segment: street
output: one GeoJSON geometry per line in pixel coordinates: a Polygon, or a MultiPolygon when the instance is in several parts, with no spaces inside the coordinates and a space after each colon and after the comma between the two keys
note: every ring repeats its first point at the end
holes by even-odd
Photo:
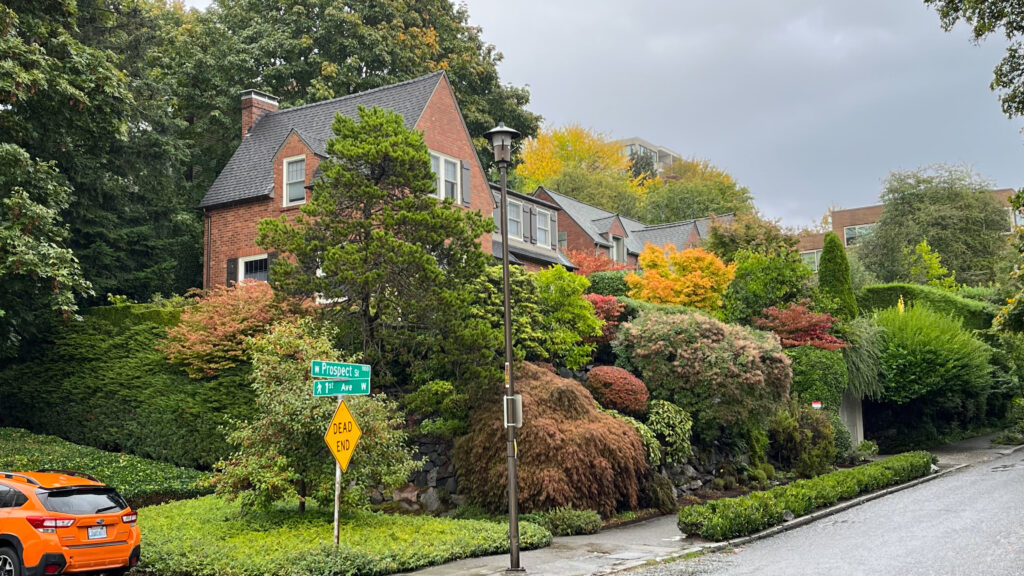
{"type": "Polygon", "coordinates": [[[865,504],[820,521],[738,549],[630,572],[634,576],[703,575],[943,575],[1024,575],[1024,450],[1014,454],[974,466],[928,483],[865,504]]]}

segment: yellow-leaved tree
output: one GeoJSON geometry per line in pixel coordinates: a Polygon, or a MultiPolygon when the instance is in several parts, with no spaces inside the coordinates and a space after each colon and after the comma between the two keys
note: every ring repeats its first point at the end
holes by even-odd
{"type": "Polygon", "coordinates": [[[735,263],[727,265],[714,254],[702,248],[693,248],[679,251],[671,244],[664,249],[648,243],[639,257],[642,274],[631,273],[624,277],[630,288],[629,297],[657,304],[678,304],[711,311],[721,307],[723,294],[735,275],[735,263]]]}

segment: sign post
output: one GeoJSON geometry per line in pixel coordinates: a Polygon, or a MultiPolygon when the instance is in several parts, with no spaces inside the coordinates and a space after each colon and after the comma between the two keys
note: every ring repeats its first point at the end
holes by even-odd
{"type": "Polygon", "coordinates": [[[315,397],[330,396],[337,396],[338,400],[337,408],[324,436],[324,441],[336,462],[335,481],[334,524],[333,530],[334,546],[339,546],[340,532],[339,520],[340,512],[340,498],[342,473],[346,472],[356,445],[361,435],[361,430],[344,401],[345,395],[368,395],[370,390],[371,366],[362,364],[352,364],[313,360],[310,371],[315,380],[313,392],[315,397]]]}

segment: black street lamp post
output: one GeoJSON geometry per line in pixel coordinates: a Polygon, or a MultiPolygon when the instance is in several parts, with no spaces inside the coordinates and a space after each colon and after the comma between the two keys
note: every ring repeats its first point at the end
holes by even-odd
{"type": "Polygon", "coordinates": [[[507,452],[509,515],[510,565],[508,572],[525,572],[519,561],[518,499],[517,488],[517,448],[515,438],[516,427],[521,424],[521,415],[517,413],[512,367],[513,355],[510,302],[510,284],[507,203],[507,167],[511,160],[511,147],[513,139],[519,136],[518,132],[500,123],[484,135],[491,139],[495,160],[500,172],[500,212],[504,299],[505,377],[504,411],[506,415],[504,424],[507,432],[507,452]]]}

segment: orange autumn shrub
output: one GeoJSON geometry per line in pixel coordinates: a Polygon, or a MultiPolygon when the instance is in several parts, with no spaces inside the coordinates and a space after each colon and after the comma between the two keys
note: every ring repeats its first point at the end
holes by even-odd
{"type": "Polygon", "coordinates": [[[643,382],[638,378],[623,368],[612,366],[597,366],[588,372],[585,385],[602,407],[616,410],[634,416],[642,415],[646,410],[649,393],[643,382]]]}
{"type": "MultiPolygon", "coordinates": [[[[542,511],[564,506],[595,510],[607,517],[622,509],[636,509],[639,503],[641,482],[648,468],[643,444],[635,429],[624,421],[599,411],[591,394],[576,381],[559,377],[536,365],[525,363],[516,373],[517,392],[523,395],[524,424],[519,433],[518,490],[522,512],[542,511]]],[[[471,414],[469,432],[456,442],[454,454],[460,489],[484,507],[497,511],[507,506],[507,461],[505,449],[506,433],[502,425],[502,407],[499,394],[471,414]]]]}
{"type": "Polygon", "coordinates": [[[639,262],[642,269],[642,274],[630,273],[625,279],[630,288],[629,297],[657,304],[677,304],[707,310],[714,310],[721,307],[723,294],[735,275],[736,264],[726,265],[719,257],[701,248],[694,248],[678,251],[672,244],[663,249],[648,243],[639,257],[639,262]]]}
{"type": "Polygon", "coordinates": [[[630,268],[627,264],[615,262],[605,253],[600,254],[592,252],[582,251],[568,249],[563,252],[566,256],[576,267],[575,273],[586,276],[599,272],[615,271],[626,270],[630,268]]]}
{"type": "Polygon", "coordinates": [[[269,284],[265,282],[245,281],[230,287],[216,286],[183,312],[179,324],[167,330],[167,338],[156,347],[174,364],[180,365],[193,380],[213,376],[244,361],[245,355],[243,344],[246,339],[264,332],[274,323],[297,314],[300,307],[292,302],[276,300],[269,284]]]}

